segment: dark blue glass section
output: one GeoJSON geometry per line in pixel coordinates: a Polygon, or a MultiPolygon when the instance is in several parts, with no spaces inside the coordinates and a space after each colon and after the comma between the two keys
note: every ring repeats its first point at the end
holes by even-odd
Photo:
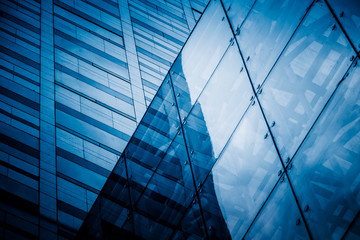
{"type": "Polygon", "coordinates": [[[299,201],[302,208],[309,208],[309,210],[304,214],[309,223],[310,230],[315,237],[321,239],[340,239],[348,228],[350,224],[360,210],[359,187],[360,189],[360,175],[359,171],[360,165],[360,117],[359,119],[360,108],[359,104],[360,94],[359,88],[357,87],[360,83],[360,68],[357,66],[350,70],[349,76],[343,80],[302,146],[294,157],[290,174],[290,178],[294,184],[294,188],[299,197],[299,201]]]}
{"type": "Polygon", "coordinates": [[[247,239],[285,239],[310,239],[300,213],[294,197],[291,191],[288,179],[284,176],[282,176],[269,198],[250,228],[244,238],[247,239]]]}

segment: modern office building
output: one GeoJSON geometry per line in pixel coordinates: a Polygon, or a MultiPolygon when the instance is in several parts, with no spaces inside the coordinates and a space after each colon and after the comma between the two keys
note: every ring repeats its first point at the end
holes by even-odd
{"type": "Polygon", "coordinates": [[[2,0],[0,7],[0,140],[0,239],[62,239],[73,238],[142,117],[147,107],[208,2],[200,0],[23,0],[2,0]]]}
{"type": "Polygon", "coordinates": [[[289,1],[267,0],[211,0],[188,40],[187,36],[205,7],[204,2],[194,0],[168,1],[125,0],[83,1],[58,0],[50,1],[8,1],[1,3],[1,161],[1,238],[6,239],[72,239],[79,228],[77,239],[342,239],[360,238],[360,123],[360,71],[358,63],[360,45],[360,3],[349,0],[289,1]],[[186,40],[185,46],[176,58],[177,53],[186,40]]]}
{"type": "Polygon", "coordinates": [[[360,69],[358,65],[359,51],[360,3],[355,1],[322,0],[318,1],[244,1],[212,0],[209,4],[173,65],[122,155],[100,193],[78,234],[79,239],[360,239],[360,69]]]}

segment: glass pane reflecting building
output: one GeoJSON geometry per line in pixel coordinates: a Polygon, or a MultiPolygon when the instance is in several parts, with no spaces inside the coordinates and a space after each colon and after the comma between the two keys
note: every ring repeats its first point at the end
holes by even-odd
{"type": "Polygon", "coordinates": [[[349,0],[280,1],[276,0],[211,0],[200,17],[206,3],[199,1],[109,1],[58,1],[35,3],[9,1],[2,12],[4,34],[2,48],[2,115],[1,182],[3,237],[46,238],[72,238],[76,229],[78,239],[358,239],[360,219],[360,70],[358,64],[360,44],[360,2],[349,0]],[[39,53],[31,55],[24,39],[37,43],[39,53]],[[37,23],[24,18],[35,11],[32,5],[38,5],[37,23]],[[37,127],[37,135],[20,127],[29,123],[37,127]],[[180,47],[186,42],[177,58],[169,45],[180,47]],[[30,84],[35,75],[38,80],[37,88],[31,91],[30,84]],[[13,5],[22,11],[10,11],[13,5]],[[196,26],[187,40],[187,34],[196,26]]]}
{"type": "Polygon", "coordinates": [[[360,5],[354,1],[342,2],[330,1],[248,1],[212,0],[209,4],[173,65],[99,195],[78,234],[79,239],[205,239],[359,239],[360,181],[360,104],[360,70],[358,66],[359,24],[360,5]]]}

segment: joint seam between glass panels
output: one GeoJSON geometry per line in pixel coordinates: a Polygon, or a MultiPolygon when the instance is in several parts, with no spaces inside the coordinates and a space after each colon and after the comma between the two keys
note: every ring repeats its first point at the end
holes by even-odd
{"type": "Polygon", "coordinates": [[[342,25],[334,11],[331,6],[328,2],[328,0],[324,0],[324,1],[326,4],[331,13],[335,19],[337,23],[341,29],[345,36],[348,41],[355,52],[355,54],[356,54],[359,59],[360,57],[360,55],[356,48],[354,44],[351,40],[349,36],[342,25]]]}
{"type": "Polygon", "coordinates": [[[360,215],[360,210],[359,210],[352,221],[349,225],[341,239],[341,240],[345,240],[347,235],[353,226],[355,226],[357,220],[359,219],[360,215]]]}
{"type": "Polygon", "coordinates": [[[216,163],[222,156],[225,151],[230,143],[233,137],[233,136],[237,130],[237,129],[242,121],[247,112],[249,111],[252,106],[252,103],[250,103],[243,114],[240,118],[240,119],[237,123],[234,129],[230,135],[224,146],[220,152],[218,156],[215,160],[211,167],[210,167],[209,171],[206,175],[202,183],[198,183],[201,185],[197,188],[201,189],[203,185],[206,181],[207,179],[210,175],[216,163]]]}
{"type": "MultiPolygon", "coordinates": [[[[232,27],[230,20],[226,12],[225,6],[224,5],[222,1],[220,0],[222,6],[225,13],[228,24],[231,29],[232,33],[242,60],[248,77],[250,82],[251,87],[255,96],[257,102],[258,102],[260,110],[267,127],[268,131],[270,134],[273,144],[275,147],[278,156],[284,171],[283,175],[286,175],[287,179],[288,179],[290,188],[294,197],[300,214],[302,218],[307,232],[310,239],[313,239],[307,222],[305,218],[298,199],[291,182],[286,168],[283,160],[279,150],[267,119],[265,115],[264,111],[258,97],[258,95],[255,89],[248,69],[245,62],[244,57],[241,50],[233,28],[232,27]]],[[[313,2],[307,10],[303,18],[302,18],[300,23],[296,29],[295,32],[311,8],[315,0],[313,2]]],[[[254,218],[253,221],[243,237],[244,238],[250,229],[253,223],[255,222],[256,218],[254,218]]],[[[265,200],[264,205],[267,203],[265,200]]]]}
{"type": "MultiPolygon", "coordinates": [[[[136,236],[134,220],[134,213],[133,215],[134,210],[134,206],[132,202],[131,196],[131,192],[130,190],[131,186],[130,185],[128,171],[127,160],[125,154],[125,150],[122,154],[123,160],[124,158],[124,163],[126,174],[126,179],[127,189],[129,200],[130,210],[129,208],[128,216],[126,217],[130,217],[131,224],[132,228],[132,236],[136,236]]],[[[125,224],[129,221],[125,220],[121,228],[124,228],[125,224]]],[[[121,162],[121,156],[118,161],[118,162],[114,168],[115,170],[120,160],[121,162]]],[[[105,182],[104,186],[106,184],[105,182]]],[[[100,217],[101,219],[101,214],[100,217]]],[[[100,208],[101,210],[101,207],[100,208]]]]}
{"type": "MultiPolygon", "coordinates": [[[[272,66],[267,74],[260,84],[260,88],[261,90],[270,75],[280,59],[283,55],[286,50],[287,50],[290,43],[300,27],[304,20],[308,14],[311,8],[315,5],[318,0],[313,0],[306,10],[305,13],[300,20],[299,23],[294,30],[286,44],[284,46],[279,55],[272,66]]],[[[246,21],[244,20],[242,24],[246,21]]],[[[239,48],[240,50],[240,46],[238,44],[239,48]]],[[[244,64],[245,66],[245,62],[244,60],[244,64]]],[[[256,96],[256,92],[255,90],[255,94],[256,96]]],[[[235,38],[236,40],[236,35],[235,38]]]]}
{"type": "MultiPolygon", "coordinates": [[[[174,135],[174,137],[167,148],[165,152],[164,150],[164,155],[160,160],[156,167],[153,169],[148,169],[153,171],[150,177],[140,194],[137,200],[133,200],[135,201],[132,207],[132,212],[138,212],[138,214],[142,214],[141,213],[135,210],[135,208],[147,189],[148,186],[154,175],[155,175],[158,168],[162,162],[162,161],[166,156],[166,154],[172,145],[177,135],[177,134],[180,130],[174,135]]],[[[139,164],[129,159],[127,159],[126,154],[127,156],[127,147],[126,147],[123,153],[123,156],[126,161],[128,160],[132,162],[135,164],[139,164]]],[[[128,180],[128,185],[129,193],[131,196],[130,189],[130,183],[128,180]]],[[[126,223],[126,221],[125,221],[122,227],[124,227],[126,223]]],[[[126,166],[126,171],[128,171],[127,168],[126,166]]],[[[139,124],[139,125],[140,126],[142,123],[139,124]]]]}
{"type": "MultiPolygon", "coordinates": [[[[171,88],[175,104],[177,110],[178,116],[180,120],[180,128],[179,132],[182,133],[183,138],[187,157],[191,173],[195,191],[196,197],[198,202],[202,220],[203,222],[204,230],[207,238],[209,239],[209,235],[205,219],[201,204],[200,197],[197,186],[196,182],[195,177],[194,171],[192,165],[192,161],[190,158],[189,148],[186,140],[185,133],[182,121],[181,120],[180,111],[178,107],[178,103],[177,101],[175,92],[172,81],[172,77],[170,76],[169,76],[171,88]]],[[[196,203],[192,204],[195,205],[195,204],[196,203]]]]}
{"type": "MultiPolygon", "coordinates": [[[[326,110],[328,106],[331,102],[336,92],[340,86],[345,80],[351,69],[352,68],[354,67],[355,68],[354,64],[358,59],[359,58],[355,58],[352,63],[347,70],[344,75],[339,82],[332,93],[329,98],[326,102],[311,126],[305,136],[301,142],[293,155],[289,161],[286,166],[287,171],[289,171],[288,166],[293,163],[296,156],[296,155],[301,148],[303,144],[305,144],[306,141],[308,137],[312,130],[315,126],[325,110],[326,110]]],[[[356,219],[357,215],[356,215],[348,227],[343,236],[341,239],[344,239],[352,224],[356,219]]],[[[290,181],[290,177],[288,176],[289,181],[290,181]]]]}

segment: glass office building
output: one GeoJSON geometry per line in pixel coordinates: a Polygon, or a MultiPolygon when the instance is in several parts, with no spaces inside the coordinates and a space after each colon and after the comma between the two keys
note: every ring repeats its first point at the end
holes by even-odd
{"type": "Polygon", "coordinates": [[[205,7],[207,2],[200,0],[102,0],[2,0],[0,6],[0,163],[0,239],[64,239],[73,238],[83,221],[143,115],[146,109],[205,7]]]}
{"type": "Polygon", "coordinates": [[[246,1],[212,0],[172,66],[159,90],[99,195],[78,234],[78,239],[354,239],[360,238],[359,226],[360,194],[360,69],[358,65],[360,4],[355,1],[270,1],[246,1]]]}
{"type": "Polygon", "coordinates": [[[358,64],[360,44],[360,3],[349,0],[289,1],[267,0],[211,0],[191,35],[187,36],[205,6],[202,1],[84,1],[57,0],[53,1],[9,1],[1,4],[1,62],[2,75],[1,88],[1,230],[2,238],[72,238],[78,228],[77,239],[360,239],[360,123],[360,72],[358,64]],[[186,40],[185,45],[177,57],[176,52],[186,40]]]}

